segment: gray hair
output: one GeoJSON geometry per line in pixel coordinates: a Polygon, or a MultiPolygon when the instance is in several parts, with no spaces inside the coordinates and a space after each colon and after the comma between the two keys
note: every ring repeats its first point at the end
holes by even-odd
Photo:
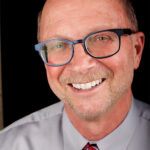
{"type": "Polygon", "coordinates": [[[124,8],[128,18],[131,23],[133,30],[138,31],[138,23],[135,11],[133,6],[131,0],[120,0],[123,5],[124,8]]]}

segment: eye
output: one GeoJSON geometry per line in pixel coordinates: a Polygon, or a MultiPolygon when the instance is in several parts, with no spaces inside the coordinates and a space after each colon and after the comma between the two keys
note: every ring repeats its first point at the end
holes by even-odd
{"type": "Polygon", "coordinates": [[[56,45],[56,48],[60,48],[64,47],[64,44],[60,44],[56,45]]]}
{"type": "Polygon", "coordinates": [[[100,41],[105,40],[108,38],[104,37],[99,37],[95,40],[102,40],[100,41]]]}

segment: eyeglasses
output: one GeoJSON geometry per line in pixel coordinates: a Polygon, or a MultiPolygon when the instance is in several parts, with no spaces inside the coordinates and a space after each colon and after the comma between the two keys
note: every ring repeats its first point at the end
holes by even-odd
{"type": "Polygon", "coordinates": [[[110,30],[106,30],[94,32],[88,35],[84,38],[80,40],[71,41],[67,40],[61,39],[52,40],[43,42],[35,45],[35,50],[38,51],[42,59],[46,65],[51,66],[58,67],[56,66],[61,66],[65,65],[69,63],[73,57],[74,52],[74,48],[73,46],[74,44],[83,43],[83,47],[86,53],[90,55],[92,57],[97,59],[101,59],[110,57],[114,55],[119,52],[121,43],[120,37],[125,34],[130,35],[133,33],[135,33],[130,29],[108,29],[110,30]]]}

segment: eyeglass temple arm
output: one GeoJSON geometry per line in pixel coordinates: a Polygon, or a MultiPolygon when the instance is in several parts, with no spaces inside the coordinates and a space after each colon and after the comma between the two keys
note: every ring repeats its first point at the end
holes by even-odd
{"type": "Polygon", "coordinates": [[[130,29],[124,29],[123,32],[123,34],[127,34],[130,35],[136,33],[137,33],[137,32],[130,29]]]}

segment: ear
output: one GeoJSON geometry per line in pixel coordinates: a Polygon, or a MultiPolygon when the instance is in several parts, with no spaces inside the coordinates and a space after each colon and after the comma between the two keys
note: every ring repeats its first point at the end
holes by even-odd
{"type": "Polygon", "coordinates": [[[133,42],[134,46],[133,44],[134,48],[133,46],[134,50],[134,68],[135,70],[139,67],[143,51],[145,42],[145,36],[143,32],[138,32],[134,34],[133,37],[133,42]]]}

